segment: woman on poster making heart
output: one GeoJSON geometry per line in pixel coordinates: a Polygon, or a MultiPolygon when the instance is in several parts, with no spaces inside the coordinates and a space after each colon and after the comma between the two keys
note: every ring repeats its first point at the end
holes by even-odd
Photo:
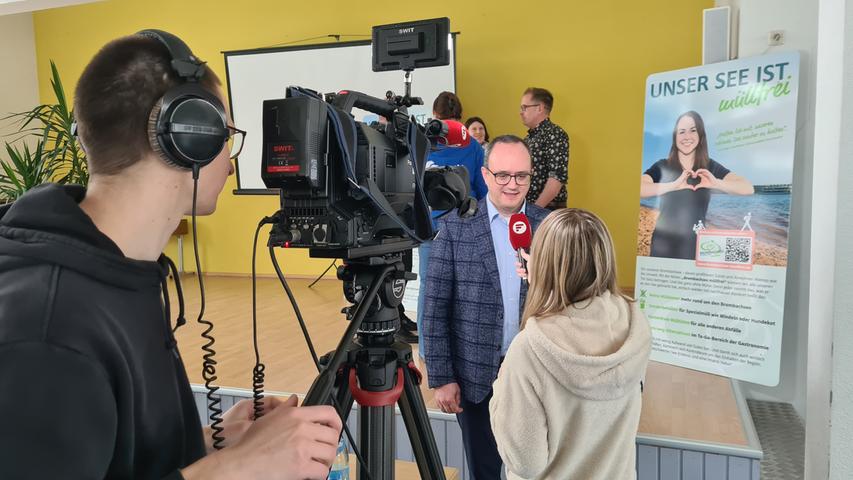
{"type": "Polygon", "coordinates": [[[735,195],[751,195],[754,191],[753,185],[746,179],[736,174],[709,157],[707,140],[704,123],[701,116],[696,111],[688,111],[678,117],[673,131],[671,148],[667,158],[659,160],[644,172],[641,178],[641,198],[660,196],[660,213],[652,236],[650,256],[694,260],[696,253],[696,235],[693,228],[699,221],[705,222],[712,189],[735,195]]]}

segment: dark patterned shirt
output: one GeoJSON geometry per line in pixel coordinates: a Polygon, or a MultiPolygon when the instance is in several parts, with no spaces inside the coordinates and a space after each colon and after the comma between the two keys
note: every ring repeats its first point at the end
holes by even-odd
{"type": "Polygon", "coordinates": [[[534,172],[527,198],[528,202],[535,202],[543,191],[548,178],[554,178],[560,181],[562,185],[560,191],[552,201],[565,203],[567,199],[566,184],[568,177],[569,138],[564,130],[546,118],[536,127],[529,130],[525,141],[529,148],[533,164],[534,172]]]}

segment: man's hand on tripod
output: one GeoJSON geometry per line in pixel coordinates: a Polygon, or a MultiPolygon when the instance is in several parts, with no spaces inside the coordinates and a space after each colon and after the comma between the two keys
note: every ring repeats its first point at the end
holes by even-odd
{"type": "Polygon", "coordinates": [[[233,445],[210,455],[181,471],[185,480],[227,478],[284,480],[325,479],[335,457],[342,427],[340,418],[333,407],[325,406],[297,407],[297,396],[291,396],[287,401],[278,405],[252,424],[245,432],[240,441],[233,445]]]}
{"type": "Polygon", "coordinates": [[[443,413],[460,413],[464,410],[460,407],[461,402],[461,391],[458,383],[449,383],[435,389],[434,396],[436,403],[443,413]]]}

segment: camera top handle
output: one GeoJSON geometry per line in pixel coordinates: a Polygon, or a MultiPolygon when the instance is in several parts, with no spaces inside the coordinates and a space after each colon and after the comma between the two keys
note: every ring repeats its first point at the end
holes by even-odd
{"type": "Polygon", "coordinates": [[[335,94],[331,103],[336,107],[348,113],[354,108],[359,108],[384,117],[390,120],[394,114],[399,109],[396,105],[385,100],[370,96],[360,92],[345,90],[335,94]]]}

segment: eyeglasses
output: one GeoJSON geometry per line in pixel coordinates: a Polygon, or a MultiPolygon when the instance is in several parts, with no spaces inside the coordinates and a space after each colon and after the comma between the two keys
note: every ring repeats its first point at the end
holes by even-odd
{"type": "Polygon", "coordinates": [[[542,104],[521,104],[520,107],[520,112],[525,112],[528,108],[540,106],[542,104]]]}
{"type": "Polygon", "coordinates": [[[237,128],[229,125],[226,127],[228,130],[228,135],[226,143],[229,150],[231,159],[236,159],[239,155],[245,142],[246,131],[237,128]]]}
{"type": "Polygon", "coordinates": [[[515,174],[511,174],[504,172],[493,172],[487,168],[486,169],[494,178],[498,185],[508,185],[511,179],[515,179],[515,183],[519,186],[525,186],[529,184],[532,177],[532,174],[528,172],[523,172],[515,174]]]}

